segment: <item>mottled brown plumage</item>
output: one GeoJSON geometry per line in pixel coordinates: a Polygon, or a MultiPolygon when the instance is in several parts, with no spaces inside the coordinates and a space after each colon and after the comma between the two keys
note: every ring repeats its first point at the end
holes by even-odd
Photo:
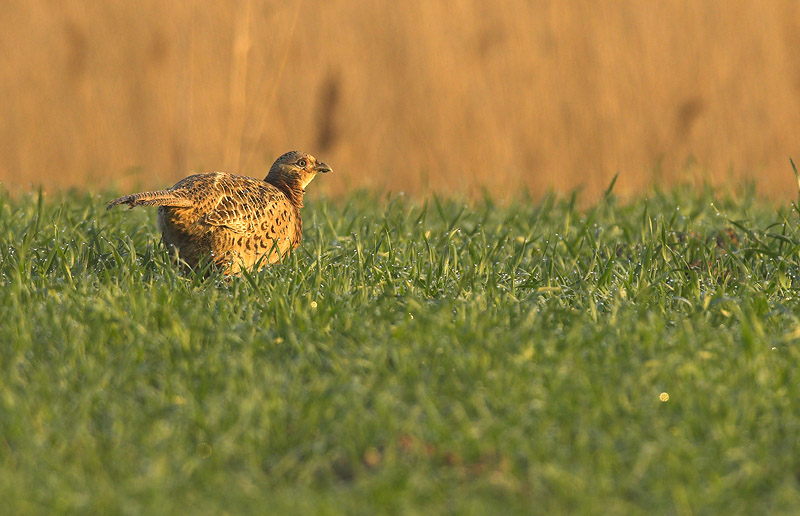
{"type": "Polygon", "coordinates": [[[158,205],[158,223],[165,245],[191,267],[196,267],[205,257],[231,273],[237,273],[243,268],[251,269],[257,262],[261,266],[279,261],[286,253],[299,245],[302,237],[302,221],[300,212],[306,187],[318,172],[330,172],[330,168],[310,155],[295,150],[281,156],[275,162],[264,180],[221,172],[198,174],[187,177],[167,190],[137,193],[121,197],[109,203],[108,209],[120,204],[126,204],[131,208],[141,205],[158,205]]]}

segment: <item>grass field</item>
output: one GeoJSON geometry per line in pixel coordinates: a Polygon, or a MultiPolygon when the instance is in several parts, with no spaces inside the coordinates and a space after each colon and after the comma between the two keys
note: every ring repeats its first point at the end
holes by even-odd
{"type": "Polygon", "coordinates": [[[795,514],[800,513],[800,302],[800,225],[793,207],[768,205],[746,189],[732,196],[686,187],[624,201],[610,195],[583,209],[575,198],[518,199],[507,204],[430,198],[427,202],[360,192],[336,201],[310,196],[304,209],[306,232],[302,246],[285,264],[240,278],[182,275],[158,243],[154,210],[104,211],[104,204],[114,194],[0,197],[0,511],[5,514],[795,514]]]}

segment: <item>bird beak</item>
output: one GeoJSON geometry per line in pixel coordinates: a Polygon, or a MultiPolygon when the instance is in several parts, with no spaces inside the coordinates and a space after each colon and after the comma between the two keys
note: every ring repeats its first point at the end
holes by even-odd
{"type": "Polygon", "coordinates": [[[315,168],[316,173],[328,173],[332,171],[332,169],[327,165],[323,162],[318,162],[315,168]]]}

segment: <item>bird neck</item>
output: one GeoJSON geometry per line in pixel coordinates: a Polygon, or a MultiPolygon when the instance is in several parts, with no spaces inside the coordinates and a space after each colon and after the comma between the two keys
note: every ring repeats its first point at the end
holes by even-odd
{"type": "Polygon", "coordinates": [[[297,206],[298,208],[303,206],[303,200],[304,190],[298,178],[288,176],[276,171],[271,171],[265,179],[265,181],[273,185],[284,193],[293,205],[297,206]]]}

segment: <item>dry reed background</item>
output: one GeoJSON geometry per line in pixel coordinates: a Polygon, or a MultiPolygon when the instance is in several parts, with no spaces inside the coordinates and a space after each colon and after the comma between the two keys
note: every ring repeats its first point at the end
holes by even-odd
{"type": "Polygon", "coordinates": [[[313,189],[334,194],[361,186],[410,191],[475,192],[484,184],[500,196],[527,186],[535,194],[552,187],[563,191],[581,185],[595,194],[620,170],[619,189],[631,193],[651,184],[701,178],[723,183],[754,176],[761,192],[783,197],[797,194],[787,158],[800,159],[800,1],[706,0],[612,2],[544,0],[463,0],[384,2],[362,0],[224,1],[216,0],[167,2],[6,0],[0,4],[0,179],[8,187],[165,186],[194,170],[223,169],[261,176],[278,153],[297,147],[317,154],[333,165],[336,173],[315,184],[313,189]]]}

